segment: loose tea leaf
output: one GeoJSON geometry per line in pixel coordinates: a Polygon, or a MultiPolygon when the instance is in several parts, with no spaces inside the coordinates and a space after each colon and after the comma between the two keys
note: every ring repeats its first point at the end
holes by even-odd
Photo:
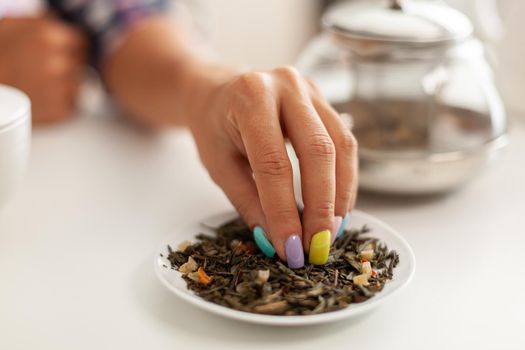
{"type": "Polygon", "coordinates": [[[347,113],[353,116],[353,127],[352,131],[358,141],[360,151],[366,150],[383,151],[415,151],[432,153],[449,152],[474,146],[472,139],[461,138],[452,140],[446,133],[439,132],[444,125],[453,125],[461,130],[468,130],[470,134],[478,136],[475,145],[480,147],[486,140],[484,131],[490,129],[490,119],[486,113],[436,102],[433,108],[434,112],[429,112],[427,101],[380,98],[369,99],[355,98],[350,101],[334,105],[335,109],[341,113],[347,113]]]}
{"type": "Polygon", "coordinates": [[[253,241],[251,231],[241,219],[235,219],[217,228],[215,236],[197,234],[198,243],[180,245],[181,250],[175,251],[168,246],[168,259],[172,268],[182,272],[188,288],[207,301],[238,310],[256,313],[276,315],[309,315],[339,310],[353,303],[363,302],[382,290],[387,282],[393,277],[393,271],[399,261],[399,255],[377,239],[368,236],[369,230],[366,226],[358,230],[346,230],[340,238],[332,246],[328,263],[322,266],[307,265],[300,269],[291,270],[276,258],[268,258],[258,251],[253,241]]]}

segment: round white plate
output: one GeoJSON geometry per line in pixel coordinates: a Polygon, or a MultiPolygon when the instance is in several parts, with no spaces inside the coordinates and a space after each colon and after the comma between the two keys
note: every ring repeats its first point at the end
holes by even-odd
{"type": "Polygon", "coordinates": [[[399,252],[400,261],[394,271],[394,278],[388,282],[383,290],[370,299],[364,302],[350,305],[345,309],[321,314],[301,316],[286,316],[264,315],[239,311],[215,304],[204,300],[186,288],[186,283],[179,272],[171,268],[166,258],[168,254],[167,244],[175,250],[179,243],[185,240],[196,241],[195,235],[199,233],[214,233],[211,229],[205,227],[202,223],[209,227],[217,227],[239,215],[234,212],[223,213],[192,223],[181,229],[162,243],[156,253],[154,262],[156,274],[162,283],[177,296],[194,305],[210,312],[227,317],[247,322],[272,325],[286,325],[290,326],[319,324],[356,316],[372,310],[408,284],[411,280],[415,271],[415,257],[411,248],[403,237],[384,223],[368,214],[354,210],[346,228],[360,228],[366,224],[371,230],[370,236],[375,237],[386,243],[389,249],[399,252]]]}

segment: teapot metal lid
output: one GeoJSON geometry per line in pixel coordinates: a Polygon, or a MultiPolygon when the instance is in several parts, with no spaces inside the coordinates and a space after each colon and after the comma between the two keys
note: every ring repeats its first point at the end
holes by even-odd
{"type": "Polygon", "coordinates": [[[463,40],[471,36],[473,29],[472,24],[468,18],[460,12],[439,2],[428,2],[408,0],[358,0],[356,1],[344,1],[331,7],[323,17],[323,25],[341,41],[347,44],[382,44],[399,46],[426,47],[452,43],[463,40]]]}

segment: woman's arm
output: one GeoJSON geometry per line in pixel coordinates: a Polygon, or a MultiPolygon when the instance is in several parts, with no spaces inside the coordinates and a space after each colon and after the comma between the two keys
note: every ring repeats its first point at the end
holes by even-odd
{"type": "Polygon", "coordinates": [[[193,119],[198,110],[209,97],[215,88],[238,73],[234,69],[216,64],[208,60],[195,49],[185,33],[173,22],[163,17],[151,17],[138,22],[124,35],[123,42],[100,62],[103,77],[110,92],[118,103],[125,108],[131,117],[137,121],[152,126],[175,125],[189,125],[189,119],[193,119]]]}
{"type": "MultiPolygon", "coordinates": [[[[338,115],[321,95],[315,86],[300,76],[295,69],[287,67],[265,72],[240,73],[233,69],[210,63],[195,51],[185,35],[176,26],[161,18],[150,18],[139,24],[127,34],[121,46],[104,60],[102,68],[104,77],[114,97],[138,120],[148,125],[179,124],[189,127],[193,134],[202,160],[212,178],[224,191],[250,227],[261,227],[272,242],[277,254],[292,267],[300,267],[304,264],[303,251],[309,252],[310,263],[324,264],[328,257],[328,249],[335,236],[342,218],[354,205],[357,179],[356,146],[355,140],[338,115]],[[299,217],[294,197],[292,168],[286,152],[285,137],[290,140],[300,160],[304,208],[302,222],[299,217]]],[[[266,253],[272,255],[270,248],[266,253]]]]}

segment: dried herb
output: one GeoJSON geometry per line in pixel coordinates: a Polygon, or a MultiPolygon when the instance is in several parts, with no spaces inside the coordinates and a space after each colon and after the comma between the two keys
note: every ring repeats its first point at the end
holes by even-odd
{"type": "Polygon", "coordinates": [[[412,151],[445,152],[468,147],[460,140],[452,142],[450,137],[434,135],[432,130],[443,125],[454,125],[459,128],[464,129],[479,136],[479,146],[483,141],[483,131],[489,129],[490,118],[484,113],[465,108],[452,106],[446,104],[438,103],[434,106],[435,115],[428,110],[428,103],[416,100],[386,99],[377,99],[369,100],[361,98],[355,98],[350,101],[334,105],[337,111],[350,114],[353,118],[353,132],[359,144],[360,151],[364,150],[387,151],[412,151]]]}
{"type": "Polygon", "coordinates": [[[391,251],[377,239],[368,236],[369,229],[365,226],[359,230],[347,230],[332,246],[328,263],[322,266],[307,265],[300,269],[291,270],[276,258],[268,258],[258,251],[253,241],[251,232],[241,219],[236,219],[218,228],[214,236],[202,234],[197,235],[198,242],[194,244],[183,242],[177,251],[168,246],[168,259],[172,268],[181,271],[189,289],[207,301],[238,310],[257,313],[279,315],[308,315],[333,311],[347,307],[349,304],[363,302],[382,290],[388,280],[392,279],[394,269],[400,260],[396,251],[391,251]]]}

